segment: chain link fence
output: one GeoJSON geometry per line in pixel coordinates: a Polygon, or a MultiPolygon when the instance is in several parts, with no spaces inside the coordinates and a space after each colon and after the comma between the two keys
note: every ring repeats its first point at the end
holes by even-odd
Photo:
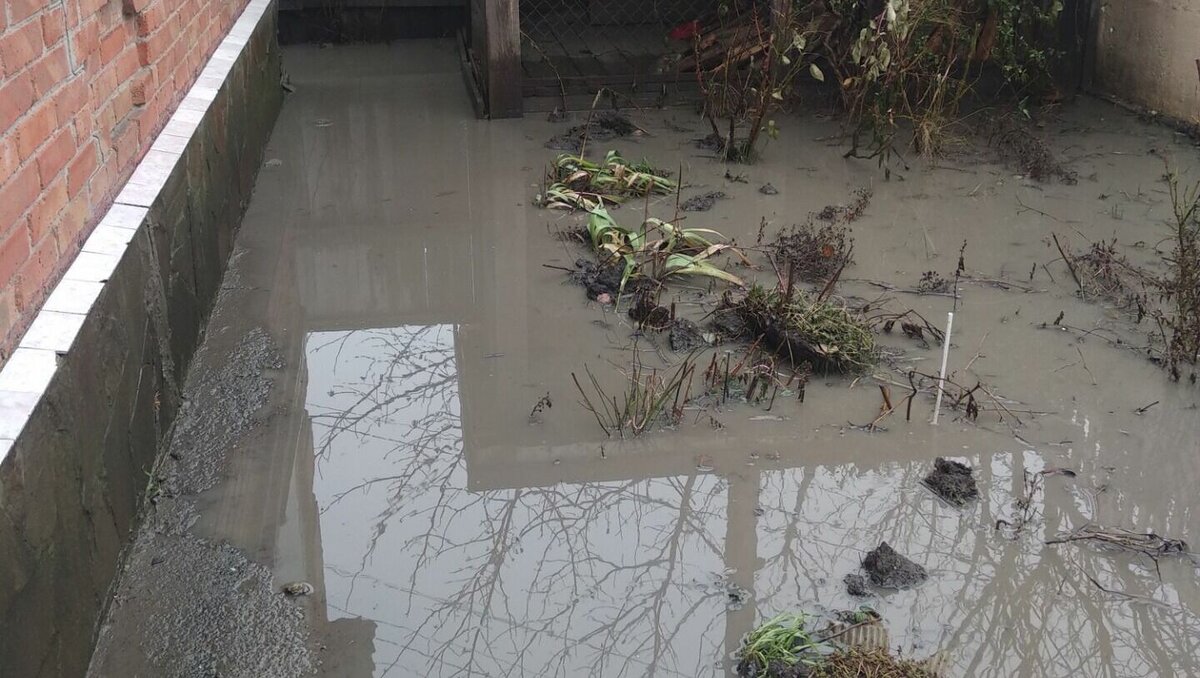
{"type": "Polygon", "coordinates": [[[681,44],[671,39],[671,34],[686,24],[715,14],[718,0],[520,0],[520,23],[522,35],[522,59],[526,79],[553,78],[569,84],[573,81],[605,79],[616,82],[635,80],[649,81],[662,74],[661,60],[666,53],[680,50],[681,44]]]}

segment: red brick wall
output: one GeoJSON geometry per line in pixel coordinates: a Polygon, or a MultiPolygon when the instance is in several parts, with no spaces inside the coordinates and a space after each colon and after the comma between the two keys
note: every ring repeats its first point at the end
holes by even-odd
{"type": "Polygon", "coordinates": [[[0,361],[6,359],[47,294],[163,125],[248,0],[0,0],[0,207],[0,361]]]}

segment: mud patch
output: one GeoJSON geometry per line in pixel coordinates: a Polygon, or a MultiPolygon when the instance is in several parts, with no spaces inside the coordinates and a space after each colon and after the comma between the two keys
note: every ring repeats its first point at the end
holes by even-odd
{"type": "Polygon", "coordinates": [[[712,209],[718,200],[723,200],[728,197],[723,191],[712,191],[706,193],[694,196],[688,199],[682,203],[681,208],[684,211],[707,211],[712,209]]]}
{"type": "Polygon", "coordinates": [[[608,111],[595,114],[590,121],[580,125],[574,126],[562,133],[554,136],[545,142],[545,147],[556,150],[570,151],[577,153],[581,151],[586,140],[588,144],[594,141],[610,141],[617,138],[631,135],[639,129],[623,113],[608,111]]]}
{"type": "Polygon", "coordinates": [[[676,352],[687,352],[708,345],[699,327],[692,321],[678,317],[670,324],[669,342],[671,349],[676,352]]]}
{"type": "Polygon", "coordinates": [[[779,190],[770,183],[766,183],[758,189],[760,194],[767,195],[775,195],[779,194],[779,190]]]}
{"type": "Polygon", "coordinates": [[[89,677],[145,675],[246,678],[283,678],[313,674],[316,662],[306,644],[307,627],[302,610],[273,589],[269,569],[247,559],[239,550],[224,544],[213,544],[190,535],[178,536],[153,535],[146,530],[134,546],[125,576],[117,591],[112,622],[102,633],[101,648],[140,647],[143,651],[111,653],[100,650],[89,673],[89,677]],[[136,636],[122,637],[118,630],[136,636]]]}
{"type": "Polygon", "coordinates": [[[900,589],[909,588],[925,581],[929,576],[923,567],[895,551],[885,540],[878,547],[867,554],[862,563],[863,567],[873,585],[886,589],[900,589]]]}
{"type": "Polygon", "coordinates": [[[864,597],[872,595],[865,576],[857,573],[846,574],[843,579],[847,592],[851,595],[857,597],[864,597]]]}
{"type": "Polygon", "coordinates": [[[938,457],[935,461],[935,467],[922,481],[936,494],[949,503],[957,507],[965,506],[969,501],[977,498],[979,494],[976,481],[969,466],[959,462],[938,457]]]}
{"type": "Polygon", "coordinates": [[[222,357],[220,367],[206,371],[206,362],[202,357],[195,362],[198,381],[188,385],[170,444],[170,456],[175,462],[169,475],[164,478],[165,490],[174,495],[196,494],[212,487],[218,479],[224,455],[236,438],[252,428],[257,420],[257,413],[267,401],[272,383],[265,372],[283,368],[283,361],[274,342],[265,330],[257,328],[247,333],[228,355],[222,357]]]}

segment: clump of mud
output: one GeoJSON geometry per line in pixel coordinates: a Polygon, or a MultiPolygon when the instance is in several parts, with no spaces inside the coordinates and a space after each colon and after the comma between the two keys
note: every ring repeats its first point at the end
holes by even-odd
{"type": "Polygon", "coordinates": [[[813,216],[825,222],[848,224],[858,220],[863,214],[871,201],[873,194],[870,188],[863,187],[854,191],[851,201],[847,204],[827,205],[813,216]]]}
{"type": "Polygon", "coordinates": [[[628,310],[628,316],[637,323],[640,329],[653,331],[660,331],[668,328],[672,323],[671,311],[666,307],[658,305],[650,293],[639,293],[634,303],[628,310]]]}
{"type": "Polygon", "coordinates": [[[585,138],[589,144],[593,141],[601,142],[631,135],[638,129],[625,114],[614,111],[605,111],[592,116],[590,120],[580,125],[574,126],[564,132],[554,136],[545,142],[545,146],[551,149],[569,151],[577,153],[581,151],[585,138]]]}
{"type": "Polygon", "coordinates": [[[872,594],[865,576],[857,573],[849,573],[842,579],[849,594],[856,597],[865,597],[872,594]]]}
{"type": "Polygon", "coordinates": [[[717,201],[725,199],[728,197],[723,191],[712,191],[706,193],[694,196],[688,199],[682,203],[681,208],[684,211],[707,211],[712,209],[717,201]]]}
{"type": "Polygon", "coordinates": [[[762,186],[758,189],[761,194],[766,195],[777,195],[780,191],[769,182],[762,186]]]}
{"type": "Polygon", "coordinates": [[[686,352],[708,345],[699,327],[692,321],[678,317],[670,324],[669,341],[671,349],[676,352],[686,352]]]}
{"type": "Polygon", "coordinates": [[[1077,174],[1058,161],[1047,143],[1024,126],[1005,116],[994,121],[990,142],[1004,162],[1017,166],[1036,181],[1044,182],[1056,179],[1071,186],[1077,183],[1077,174]]]}
{"type": "Polygon", "coordinates": [[[954,506],[961,507],[971,500],[977,498],[979,494],[976,481],[969,466],[959,462],[938,457],[935,461],[935,468],[925,477],[923,482],[937,495],[954,506]]]}
{"type": "Polygon", "coordinates": [[[878,547],[867,554],[862,563],[862,567],[866,572],[872,584],[878,587],[888,589],[902,589],[912,587],[925,581],[929,576],[923,567],[895,551],[885,540],[878,547]]]}
{"type": "Polygon", "coordinates": [[[724,305],[713,312],[707,327],[712,331],[717,342],[726,341],[733,341],[753,338],[753,329],[748,325],[737,307],[730,305],[724,305]]]}

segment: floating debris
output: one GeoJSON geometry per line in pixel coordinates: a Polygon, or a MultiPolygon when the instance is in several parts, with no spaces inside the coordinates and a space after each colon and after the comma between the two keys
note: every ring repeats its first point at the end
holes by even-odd
{"type": "Polygon", "coordinates": [[[912,587],[925,581],[929,576],[923,567],[895,551],[887,542],[883,540],[878,547],[867,554],[862,563],[863,568],[875,586],[888,589],[902,589],[912,587]]]}
{"type": "Polygon", "coordinates": [[[682,203],[681,208],[684,211],[707,211],[713,208],[718,200],[726,199],[727,195],[721,191],[713,191],[691,197],[682,203]]]}
{"type": "Polygon", "coordinates": [[[775,195],[779,194],[779,190],[770,183],[768,182],[762,186],[758,189],[761,194],[768,195],[775,195]]]}
{"type": "Polygon", "coordinates": [[[755,335],[762,338],[763,345],[797,365],[808,362],[819,370],[848,373],[858,372],[868,368],[876,361],[877,353],[873,334],[862,316],[835,302],[818,300],[809,301],[798,295],[792,299],[787,298],[787,293],[753,286],[738,305],[744,322],[755,335]]]}
{"type": "Polygon", "coordinates": [[[934,461],[935,467],[923,480],[924,484],[936,494],[949,503],[957,507],[965,506],[967,502],[979,496],[976,480],[970,467],[960,462],[938,457],[934,461]]]}
{"type": "Polygon", "coordinates": [[[708,342],[698,326],[692,321],[677,317],[670,325],[669,342],[671,349],[676,352],[688,352],[697,348],[708,345],[708,342]]]}

